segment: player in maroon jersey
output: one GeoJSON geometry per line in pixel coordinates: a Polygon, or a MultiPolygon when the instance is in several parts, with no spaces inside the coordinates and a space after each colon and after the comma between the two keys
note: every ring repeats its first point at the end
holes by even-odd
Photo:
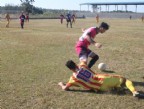
{"type": "Polygon", "coordinates": [[[19,18],[20,20],[21,27],[23,30],[24,27],[25,15],[22,13],[19,18]]]}

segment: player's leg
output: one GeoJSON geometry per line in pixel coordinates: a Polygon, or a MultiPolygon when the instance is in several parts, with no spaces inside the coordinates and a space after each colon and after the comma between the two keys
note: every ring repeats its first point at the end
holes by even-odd
{"type": "Polygon", "coordinates": [[[67,29],[68,27],[69,22],[67,18],[67,20],[67,29]]]}
{"type": "Polygon", "coordinates": [[[94,65],[99,58],[99,56],[90,50],[88,48],[88,56],[92,58],[89,63],[88,66],[90,68],[94,65]]]}
{"type": "Polygon", "coordinates": [[[21,28],[23,28],[23,25],[21,21],[21,28]]]}
{"type": "Polygon", "coordinates": [[[21,22],[21,27],[23,30],[24,23],[25,22],[21,22]]]}
{"type": "Polygon", "coordinates": [[[23,29],[24,27],[24,21],[23,23],[23,29]]]}
{"type": "Polygon", "coordinates": [[[60,21],[62,25],[62,18],[60,18],[60,21]]]}
{"type": "Polygon", "coordinates": [[[72,21],[70,19],[70,25],[72,29],[72,21]]]}
{"type": "Polygon", "coordinates": [[[9,29],[9,26],[10,20],[8,20],[7,28],[8,27],[9,29]]]}
{"type": "Polygon", "coordinates": [[[75,23],[75,18],[73,18],[73,23],[75,23]]]}
{"type": "Polygon", "coordinates": [[[133,96],[139,98],[144,99],[144,94],[141,93],[136,90],[132,82],[132,81],[129,80],[125,78],[123,78],[123,82],[122,82],[121,86],[126,86],[130,91],[131,93],[132,91],[133,96]]]}
{"type": "Polygon", "coordinates": [[[7,20],[6,27],[8,27],[8,22],[7,20]]]}
{"type": "Polygon", "coordinates": [[[87,52],[87,48],[79,46],[77,46],[75,47],[76,51],[77,55],[78,53],[80,63],[85,62],[83,63],[87,64],[88,55],[87,52]]]}
{"type": "Polygon", "coordinates": [[[120,88],[120,86],[122,83],[123,82],[121,77],[118,75],[102,74],[99,74],[97,75],[103,79],[103,83],[101,87],[100,88],[101,91],[106,91],[110,90],[114,88],[120,88]]]}
{"type": "Polygon", "coordinates": [[[62,19],[62,25],[63,23],[63,17],[62,19]]]}
{"type": "Polygon", "coordinates": [[[9,25],[9,20],[7,20],[6,26],[8,29],[9,25]]]}
{"type": "Polygon", "coordinates": [[[132,82],[133,81],[131,81],[127,79],[126,78],[125,84],[128,89],[132,92],[134,97],[140,98],[144,99],[144,94],[142,94],[137,91],[136,90],[132,82]]]}

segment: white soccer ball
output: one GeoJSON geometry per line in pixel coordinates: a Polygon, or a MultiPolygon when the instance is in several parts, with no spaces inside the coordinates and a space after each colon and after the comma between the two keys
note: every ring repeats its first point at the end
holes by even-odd
{"type": "Polygon", "coordinates": [[[106,70],[107,67],[105,63],[101,63],[99,64],[98,65],[98,69],[103,71],[106,70]]]}

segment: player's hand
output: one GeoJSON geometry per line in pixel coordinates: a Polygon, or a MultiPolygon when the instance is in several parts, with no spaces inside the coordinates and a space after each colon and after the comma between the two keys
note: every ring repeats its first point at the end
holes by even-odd
{"type": "Polygon", "coordinates": [[[61,86],[64,84],[61,82],[59,82],[58,85],[61,86]]]}
{"type": "Polygon", "coordinates": [[[87,29],[83,28],[81,30],[82,32],[86,32],[84,31],[87,29]]]}
{"type": "Polygon", "coordinates": [[[95,45],[97,48],[101,48],[102,46],[102,44],[100,43],[95,43],[95,45]]]}

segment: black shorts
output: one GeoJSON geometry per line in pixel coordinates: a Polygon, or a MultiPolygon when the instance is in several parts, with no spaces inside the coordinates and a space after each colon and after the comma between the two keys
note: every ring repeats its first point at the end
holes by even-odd
{"type": "Polygon", "coordinates": [[[67,19],[67,22],[71,22],[71,19],[67,19]]]}

